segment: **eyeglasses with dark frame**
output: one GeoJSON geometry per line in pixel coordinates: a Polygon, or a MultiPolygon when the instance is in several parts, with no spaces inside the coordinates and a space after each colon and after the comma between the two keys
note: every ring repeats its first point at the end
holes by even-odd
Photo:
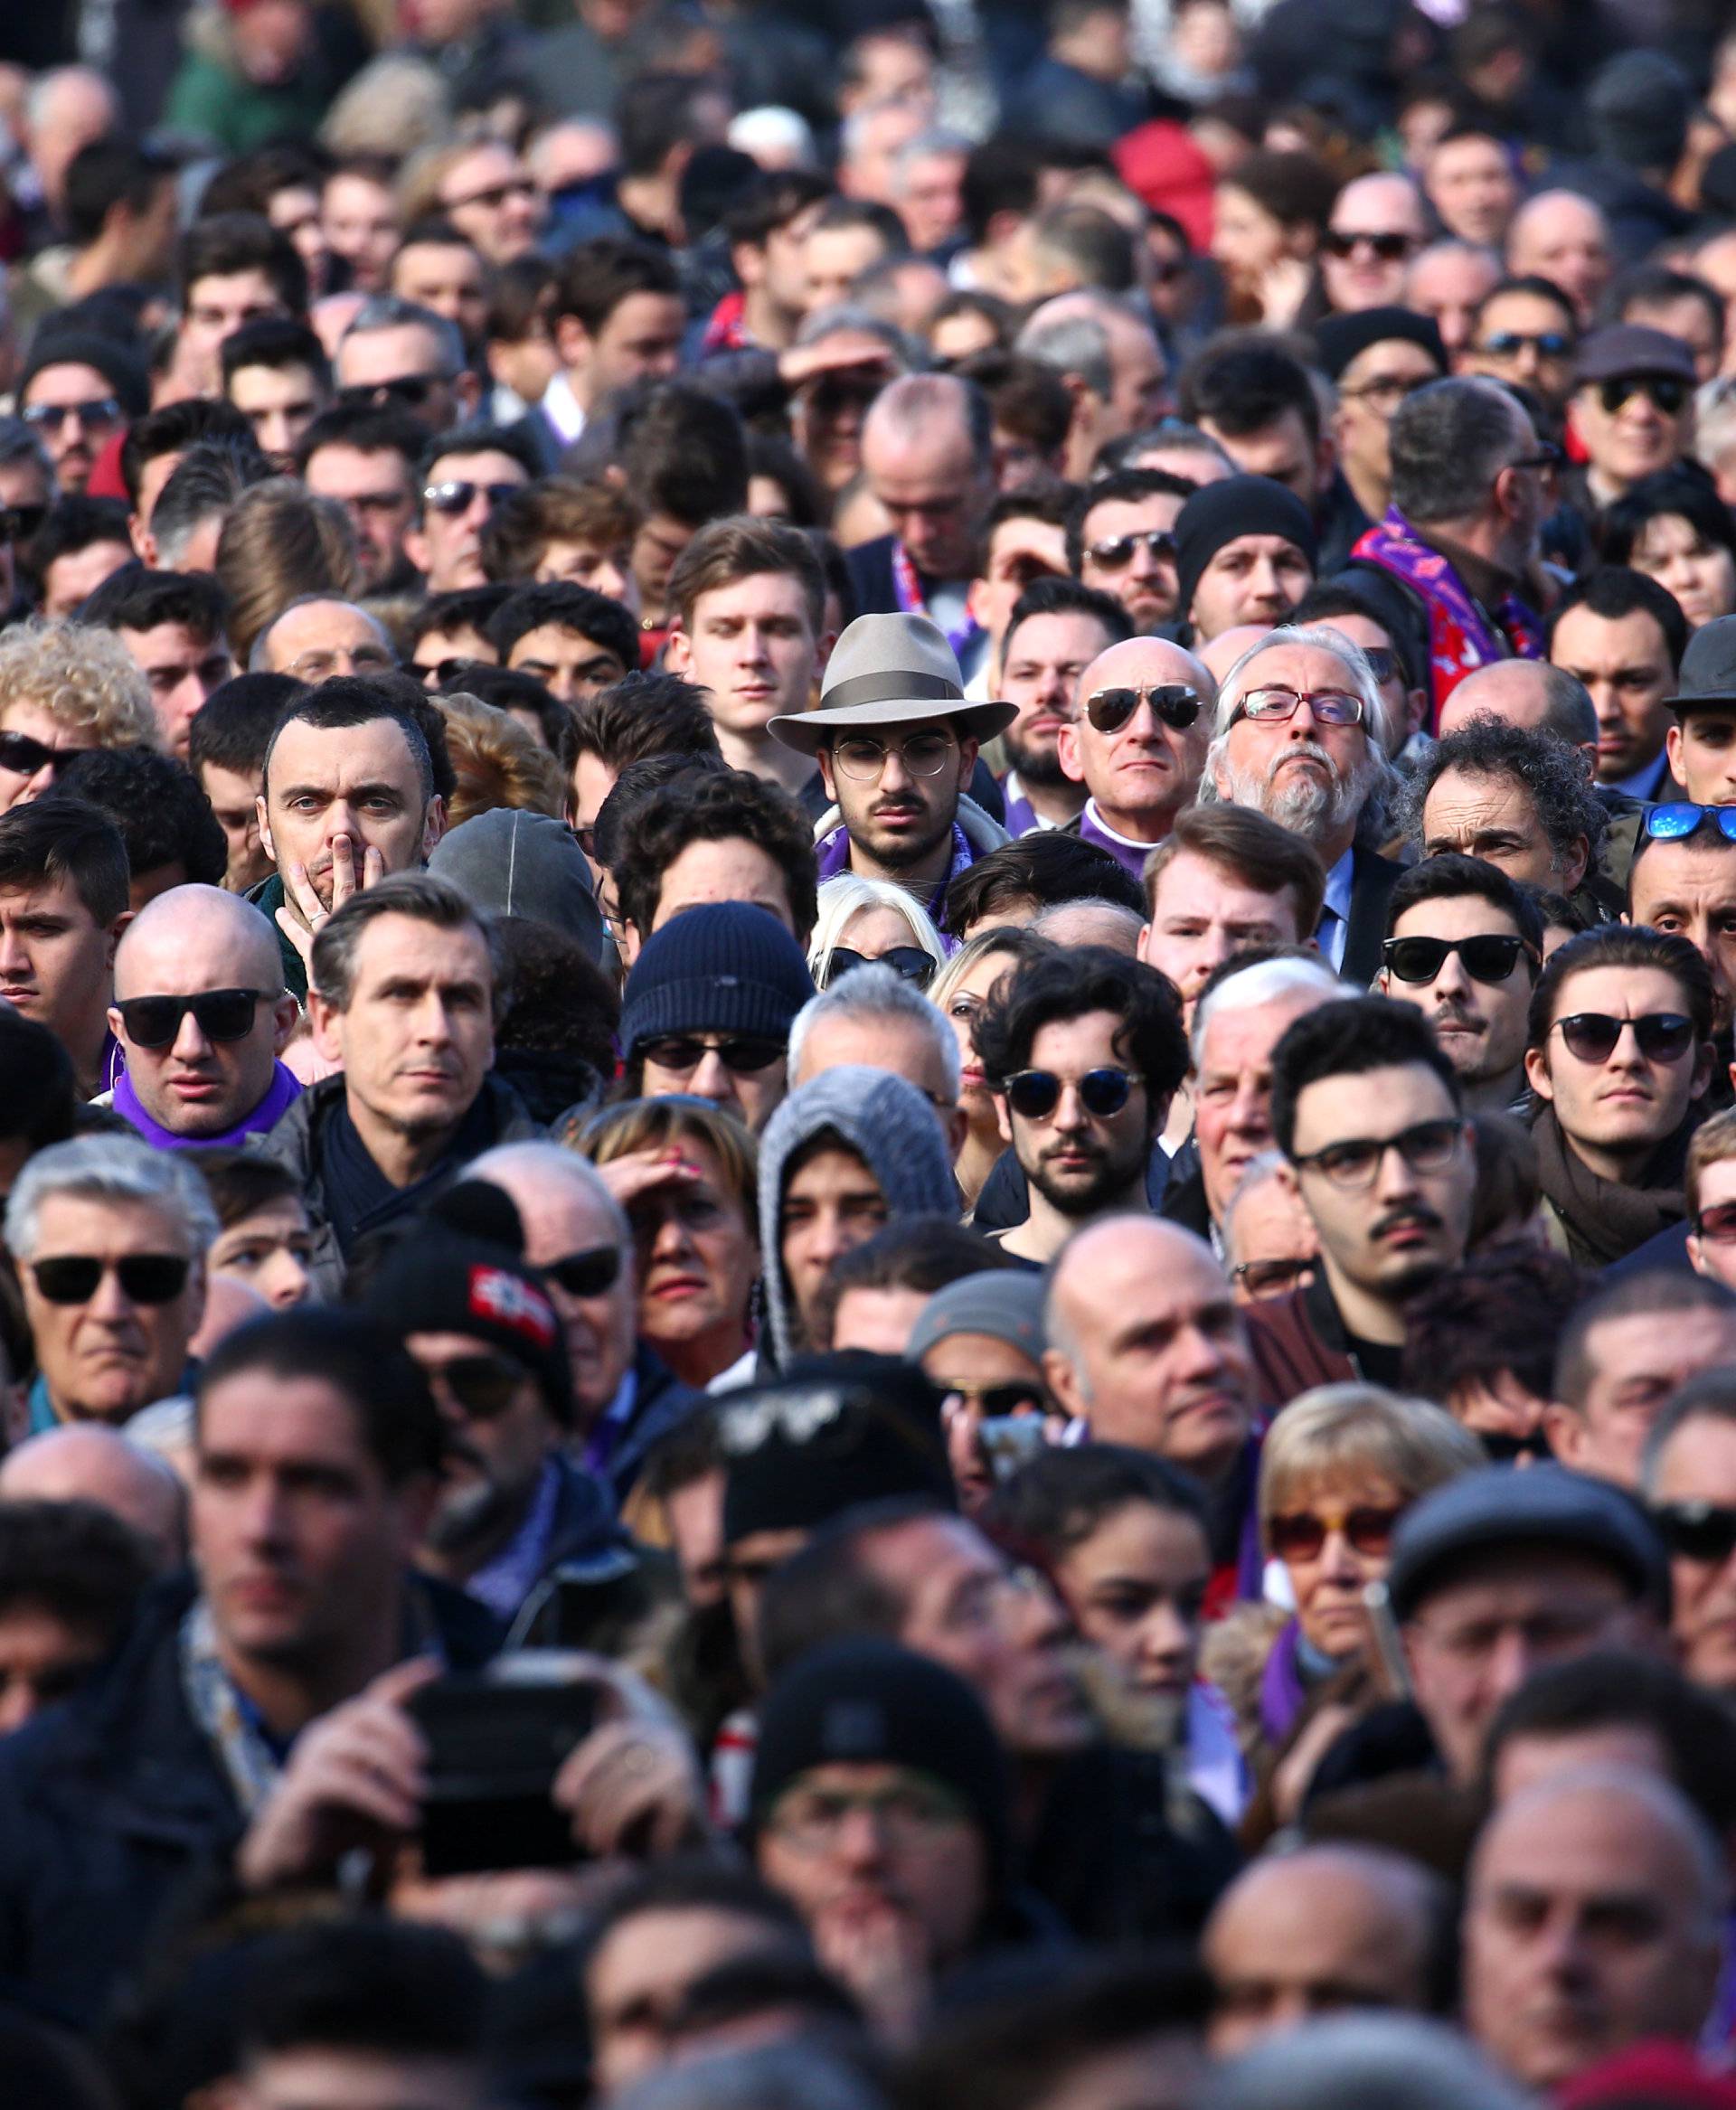
{"type": "Polygon", "coordinates": [[[1382,1138],[1352,1138],[1291,1159],[1295,1169],[1317,1171],[1328,1182],[1344,1192],[1364,1192],[1373,1188],[1387,1155],[1395,1150],[1415,1174],[1432,1174],[1448,1169],[1458,1153],[1466,1125],[1462,1117],[1439,1117],[1413,1125],[1393,1135],[1382,1138]]]}
{"type": "MultiPolygon", "coordinates": [[[[1000,1087],[1010,1112],[1024,1120],[1040,1124],[1052,1118],[1059,1107],[1065,1082],[1056,1072],[1040,1069],[1030,1069],[1010,1074],[1000,1087]]],[[[1088,1115],[1100,1120],[1113,1119],[1126,1108],[1137,1079],[1123,1069],[1105,1065],[1086,1072],[1073,1081],[1079,1102],[1088,1115]]]]}
{"type": "Polygon", "coordinates": [[[1336,725],[1360,724],[1365,713],[1362,697],[1342,691],[1297,692],[1282,686],[1269,685],[1250,690],[1239,702],[1231,722],[1245,718],[1255,722],[1288,722],[1305,702],[1317,722],[1336,725]]]}

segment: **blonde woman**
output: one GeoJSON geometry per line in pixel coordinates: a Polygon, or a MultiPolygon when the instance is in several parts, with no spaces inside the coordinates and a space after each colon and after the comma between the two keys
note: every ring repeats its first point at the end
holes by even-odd
{"type": "Polygon", "coordinates": [[[1398,1520],[1420,1495],[1487,1462],[1476,1439],[1439,1407],[1358,1381],[1315,1389],[1284,1408],[1265,1439],[1260,1467],[1258,1511],[1263,1551],[1281,1567],[1292,1613],[1269,1605],[1240,1606],[1208,1634],[1201,1666],[1235,1709],[1250,1762],[1269,1775],[1287,1817],[1327,1743],[1360,1712],[1387,1698],[1373,1648],[1365,1594],[1368,1586],[1385,1578],[1398,1520]],[[1307,1763],[1279,1778],[1279,1760],[1293,1748],[1307,1763]]]}
{"type": "Polygon", "coordinates": [[[10,627],[0,639],[0,814],[52,790],[59,768],[75,754],[100,748],[133,746],[159,747],[161,739],[146,679],[118,635],[69,620],[33,618],[10,627]]]}
{"type": "Polygon", "coordinates": [[[817,990],[825,990],[842,975],[872,960],[881,960],[905,979],[925,991],[946,962],[946,950],[932,920],[911,895],[896,884],[846,873],[824,882],[817,890],[818,911],[809,948],[809,966],[817,990]]]}
{"type": "Polygon", "coordinates": [[[966,1138],[953,1166],[967,1210],[972,1209],[991,1169],[1005,1148],[995,1107],[974,1043],[974,1022],[1001,977],[1041,948],[1042,942],[1019,926],[997,926],[970,939],[945,964],[929,987],[928,995],[947,1018],[959,1043],[961,1058],[960,1107],[967,1118],[966,1138]]]}

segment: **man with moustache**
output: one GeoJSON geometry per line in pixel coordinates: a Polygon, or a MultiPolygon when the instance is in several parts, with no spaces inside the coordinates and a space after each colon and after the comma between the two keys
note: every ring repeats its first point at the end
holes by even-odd
{"type": "Polygon", "coordinates": [[[1127,638],[1132,627],[1119,601],[1071,579],[1043,579],[1026,589],[1014,606],[1004,635],[998,698],[1017,707],[1019,714],[1001,735],[1002,749],[1012,765],[1002,781],[1008,832],[1014,836],[1056,828],[1072,829],[1088,796],[1084,785],[1067,775],[1059,758],[1059,737],[1073,713],[1081,676],[1105,649],[1127,638]]]}
{"type": "Polygon", "coordinates": [[[1191,652],[1160,638],[1137,637],[1111,646],[1088,667],[1080,680],[1073,715],[1057,732],[1057,756],[1063,773],[1088,791],[1074,833],[1108,852],[1136,879],[1141,878],[1149,852],[1166,837],[1178,814],[1194,800],[1203,769],[1216,692],[1211,674],[1191,652]]]}
{"type": "Polygon", "coordinates": [[[1388,901],[1402,869],[1377,851],[1384,795],[1395,780],[1389,761],[1399,729],[1363,652],[1340,632],[1324,626],[1277,628],[1251,648],[1231,671],[1218,695],[1214,735],[1205,760],[1201,796],[1253,807],[1312,844],[1326,871],[1326,894],[1315,941],[1329,964],[1351,982],[1366,985],[1379,967],[1388,901]]]}

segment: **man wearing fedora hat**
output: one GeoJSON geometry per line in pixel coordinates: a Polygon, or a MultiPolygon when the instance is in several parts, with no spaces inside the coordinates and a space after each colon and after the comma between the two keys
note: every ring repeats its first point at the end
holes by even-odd
{"type": "Polygon", "coordinates": [[[1677,718],[1665,738],[1670,776],[1684,787],[1684,800],[1705,806],[1736,805],[1736,617],[1726,617],[1708,622],[1694,633],[1683,657],[1676,694],[1663,699],[1677,718]]]}
{"type": "Polygon", "coordinates": [[[844,630],[833,654],[817,710],[772,718],[769,730],[784,746],[816,758],[830,805],[816,827],[821,881],[846,871],[901,884],[929,905],[978,856],[1009,840],[1005,830],[965,794],[982,741],[1005,729],[1018,713],[1014,703],[967,702],[956,657],[939,626],[922,615],[880,614],[860,617],[844,630]]]}

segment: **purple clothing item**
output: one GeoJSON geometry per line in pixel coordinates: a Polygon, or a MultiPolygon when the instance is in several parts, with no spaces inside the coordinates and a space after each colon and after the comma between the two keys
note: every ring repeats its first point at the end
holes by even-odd
{"type": "Polygon", "coordinates": [[[1143,881],[1146,861],[1156,845],[1129,843],[1110,834],[1101,823],[1093,799],[1088,801],[1080,814],[1078,832],[1080,839],[1108,851],[1136,881],[1143,881]]]}
{"type": "MultiPolygon", "coordinates": [[[[850,843],[846,825],[839,824],[817,843],[818,880],[822,882],[849,871],[850,843]]],[[[976,853],[961,826],[955,821],[952,829],[953,859],[935,899],[935,915],[948,886],[975,862],[976,853]]],[[[948,954],[958,949],[958,941],[940,930],[941,944],[948,954]]]]}
{"type": "Polygon", "coordinates": [[[1273,1747],[1280,1747],[1288,1735],[1306,1700],[1306,1689],[1297,1659],[1301,1633],[1299,1622],[1293,1617],[1280,1631],[1269,1655],[1260,1682],[1260,1712],[1261,1728],[1273,1747]]]}
{"type": "Polygon", "coordinates": [[[191,1136],[178,1135],[159,1125],[144,1108],[124,1068],[118,1073],[113,1089],[113,1106],[152,1147],[161,1149],[231,1146],[243,1143],[250,1135],[270,1130],[302,1091],[301,1082],[280,1062],[274,1064],[272,1081],[265,1097],[244,1120],[225,1133],[191,1136]]]}

